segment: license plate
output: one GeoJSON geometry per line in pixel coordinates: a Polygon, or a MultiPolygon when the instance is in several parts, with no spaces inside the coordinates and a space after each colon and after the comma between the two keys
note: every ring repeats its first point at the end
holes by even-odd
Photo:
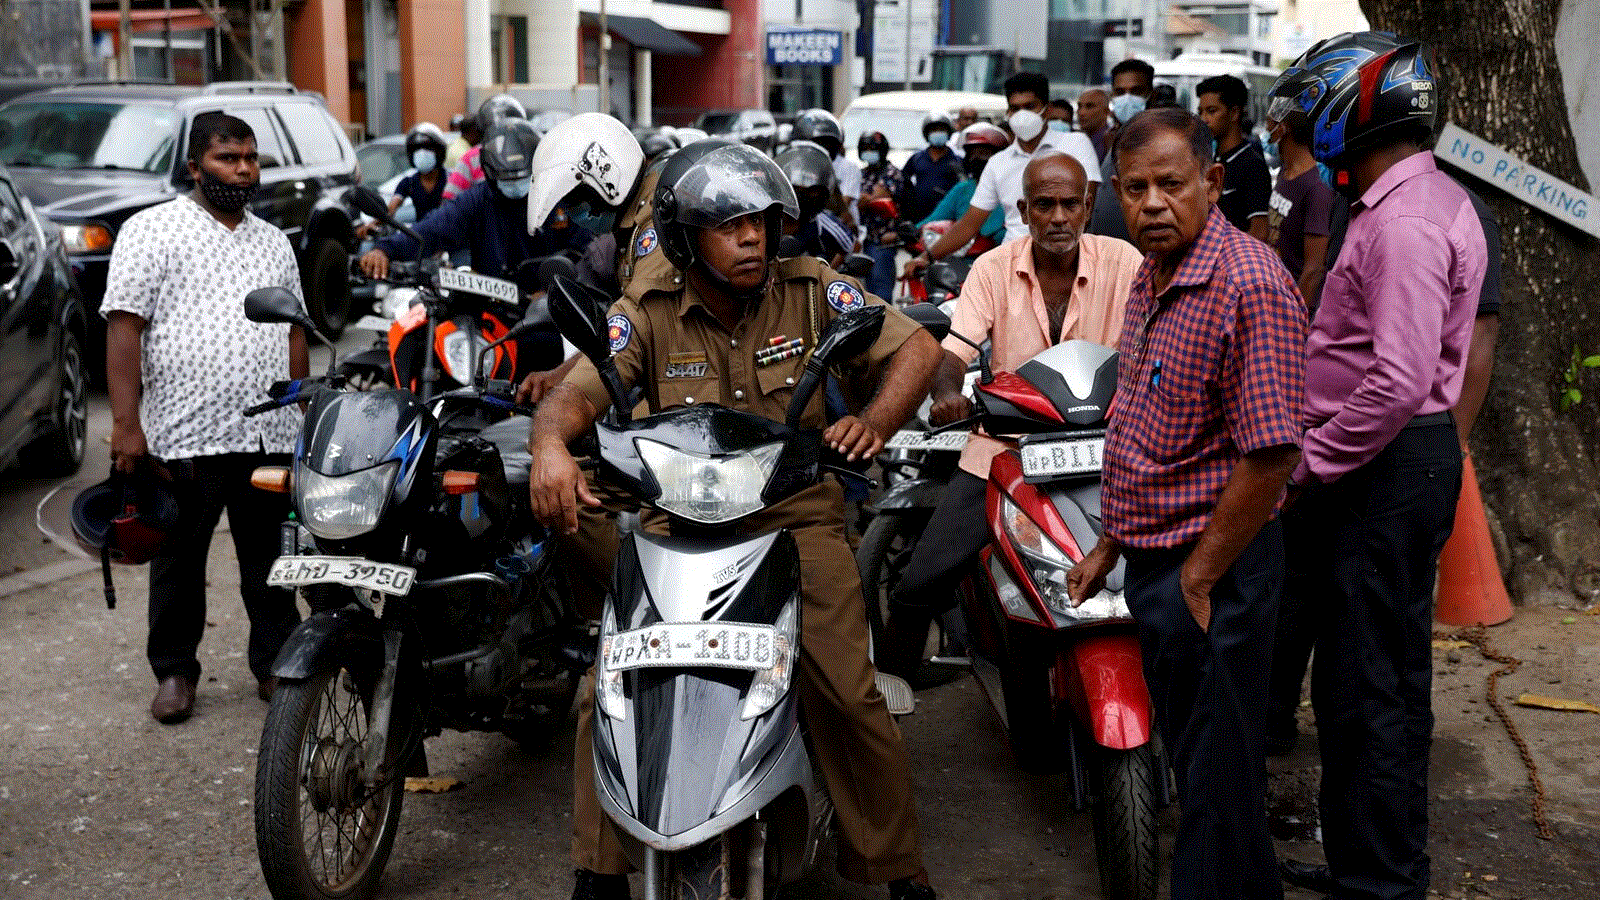
{"type": "Polygon", "coordinates": [[[399,596],[407,594],[413,585],[416,573],[414,568],[350,557],[306,556],[288,556],[277,559],[269,571],[266,583],[270,586],[292,586],[321,583],[337,583],[399,596]]]}
{"type": "Polygon", "coordinates": [[[909,429],[901,429],[884,445],[885,449],[898,450],[938,450],[959,451],[965,448],[971,433],[967,431],[928,432],[909,429]]]}
{"type": "Polygon", "coordinates": [[[392,320],[374,315],[369,314],[361,317],[352,327],[357,329],[377,331],[386,333],[392,324],[392,320]]]}
{"type": "Polygon", "coordinates": [[[612,635],[606,640],[602,649],[605,665],[613,671],[652,667],[721,667],[757,670],[770,668],[776,660],[776,632],[772,626],[718,622],[690,622],[686,623],[663,623],[612,635]]]}
{"type": "Polygon", "coordinates": [[[440,268],[437,275],[437,286],[446,290],[472,293],[515,304],[520,301],[520,293],[516,284],[512,282],[459,269],[440,268]]]}
{"type": "Polygon", "coordinates": [[[1103,436],[1096,437],[1024,443],[1019,449],[1025,478],[1049,477],[1095,473],[1101,471],[1104,442],[1103,436]]]}

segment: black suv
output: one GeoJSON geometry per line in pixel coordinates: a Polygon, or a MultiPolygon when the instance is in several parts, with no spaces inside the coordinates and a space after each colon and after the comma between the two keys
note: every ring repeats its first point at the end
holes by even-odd
{"type": "MultiPolygon", "coordinates": [[[[282,229],[296,250],[308,311],[330,338],[341,333],[351,314],[347,262],[356,245],[352,229],[357,215],[343,204],[342,193],[357,181],[356,153],[319,96],[277,82],[219,82],[201,88],[131,83],[81,83],[28,94],[0,106],[0,159],[41,214],[60,224],[86,306],[92,314],[101,304],[110,254],[120,227],[132,214],[192,189],[185,162],[189,125],[199,113],[223,111],[245,120],[256,134],[261,166],[261,189],[251,207],[254,213],[282,229]]],[[[103,324],[97,314],[89,316],[95,327],[94,372],[103,369],[103,324]]]]}

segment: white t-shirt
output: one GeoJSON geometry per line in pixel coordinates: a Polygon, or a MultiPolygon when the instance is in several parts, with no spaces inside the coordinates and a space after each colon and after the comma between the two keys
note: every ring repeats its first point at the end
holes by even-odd
{"type": "Polygon", "coordinates": [[[140,417],[151,455],[166,460],[240,452],[289,453],[301,422],[299,410],[291,406],[247,419],[242,410],[265,400],[271,382],[289,377],[289,325],[250,323],[243,314],[244,296],[257,288],[281,285],[300,298],[301,285],[294,253],[282,230],[247,212],[239,226],[231,231],[191,198],[186,195],[135,214],[120,228],[111,258],[101,312],[124,311],[147,322],[142,336],[140,417]]]}
{"type": "Polygon", "coordinates": [[[860,197],[862,176],[860,167],[844,154],[832,160],[833,168],[837,178],[840,192],[848,201],[855,201],[860,197]]]}
{"type": "Polygon", "coordinates": [[[1072,155],[1082,164],[1090,182],[1098,184],[1101,180],[1099,159],[1088,136],[1080,132],[1055,132],[1047,129],[1033,153],[1023,152],[1016,142],[993,156],[985,168],[969,204],[981,210],[992,211],[998,205],[1003,206],[1006,223],[1006,241],[1029,235],[1029,229],[1017,205],[1023,196],[1023,173],[1029,162],[1047,149],[1072,155]]]}

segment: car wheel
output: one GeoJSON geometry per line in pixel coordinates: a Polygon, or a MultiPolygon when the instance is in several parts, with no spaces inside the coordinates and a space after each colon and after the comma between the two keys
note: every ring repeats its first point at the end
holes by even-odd
{"type": "Polygon", "coordinates": [[[330,340],[338,340],[350,320],[351,298],[348,269],[348,254],[343,244],[332,238],[325,238],[315,245],[306,258],[309,262],[302,270],[303,289],[308,312],[319,330],[330,340]]]}
{"type": "Polygon", "coordinates": [[[60,386],[56,396],[49,429],[24,448],[22,462],[31,474],[52,477],[71,475],[80,469],[85,453],[86,443],[89,376],[79,335],[63,326],[59,359],[61,368],[60,386]]]}

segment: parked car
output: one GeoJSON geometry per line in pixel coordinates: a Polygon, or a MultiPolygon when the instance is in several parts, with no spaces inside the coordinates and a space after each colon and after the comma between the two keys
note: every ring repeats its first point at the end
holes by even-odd
{"type": "MultiPolygon", "coordinates": [[[[352,228],[357,215],[342,202],[342,195],[356,180],[356,155],[344,133],[319,97],[278,82],[225,82],[199,87],[142,84],[84,83],[24,95],[0,106],[0,162],[10,167],[20,188],[43,214],[60,225],[87,310],[97,311],[104,291],[107,267],[118,230],[132,214],[192,189],[185,162],[189,124],[198,114],[223,110],[250,123],[256,135],[261,164],[261,188],[250,209],[284,231],[296,250],[308,311],[330,338],[339,335],[351,317],[346,256],[356,248],[352,228]]],[[[98,315],[89,315],[93,371],[102,371],[104,326],[98,315]]]]}
{"type": "Polygon", "coordinates": [[[0,165],[0,469],[19,462],[34,476],[58,476],[76,473],[85,455],[88,371],[85,353],[87,318],[63,245],[61,228],[40,215],[15,186],[11,173],[0,165]]]}
{"type": "Polygon", "coordinates": [[[849,104],[840,118],[846,155],[858,164],[857,143],[863,131],[874,130],[883,132],[890,143],[889,162],[901,167],[912,154],[926,146],[921,129],[924,118],[931,112],[942,112],[954,118],[962,107],[974,108],[980,118],[999,123],[1005,116],[1007,101],[1003,95],[974,92],[925,90],[921,91],[891,91],[859,96],[849,104]]]}
{"type": "Polygon", "coordinates": [[[713,137],[725,137],[743,142],[770,154],[775,143],[777,127],[772,113],[761,109],[715,110],[704,113],[696,120],[695,126],[713,137]]]}

